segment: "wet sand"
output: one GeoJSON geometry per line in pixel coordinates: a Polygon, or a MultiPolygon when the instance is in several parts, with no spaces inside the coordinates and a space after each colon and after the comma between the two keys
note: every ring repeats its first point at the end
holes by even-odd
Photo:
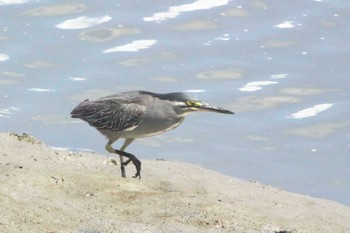
{"type": "Polygon", "coordinates": [[[253,232],[277,233],[296,232],[350,232],[350,207],[331,201],[292,193],[262,184],[244,181],[190,164],[166,161],[142,161],[142,180],[130,178],[136,171],[131,163],[127,168],[128,178],[120,178],[120,168],[111,159],[119,160],[115,157],[108,157],[98,154],[55,150],[27,134],[0,133],[0,232],[82,232],[86,233],[109,232],[236,232],[240,233],[253,232]]]}

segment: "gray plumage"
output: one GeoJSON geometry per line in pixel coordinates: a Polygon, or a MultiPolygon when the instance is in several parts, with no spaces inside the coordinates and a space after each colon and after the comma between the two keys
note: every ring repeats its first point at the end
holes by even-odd
{"type": "Polygon", "coordinates": [[[234,114],[225,108],[215,107],[197,100],[193,98],[185,93],[178,92],[165,94],[160,94],[143,91],[131,91],[108,96],[92,101],[86,100],[79,104],[71,113],[71,117],[75,118],[79,118],[85,121],[95,128],[108,138],[108,142],[106,148],[109,152],[119,154],[121,160],[122,176],[125,177],[125,172],[124,168],[130,161],[134,163],[138,170],[135,176],[140,177],[141,162],[135,156],[124,151],[129,144],[136,138],[152,136],[173,129],[181,124],[188,113],[195,111],[210,111],[229,114],[234,114]],[[110,146],[120,138],[125,138],[125,142],[120,150],[115,150],[110,146]],[[123,162],[122,155],[129,158],[128,162],[123,162]]]}
{"type": "Polygon", "coordinates": [[[92,101],[86,100],[80,104],[72,111],[71,116],[74,118],[79,118],[87,122],[92,126],[100,130],[105,130],[113,132],[119,132],[127,129],[134,126],[138,125],[140,121],[140,116],[145,112],[145,108],[138,99],[126,99],[124,94],[120,94],[102,98],[98,100],[92,101]]]}

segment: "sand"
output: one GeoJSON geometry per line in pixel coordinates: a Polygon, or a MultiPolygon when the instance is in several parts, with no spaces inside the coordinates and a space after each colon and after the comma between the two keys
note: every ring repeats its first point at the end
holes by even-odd
{"type": "Polygon", "coordinates": [[[227,232],[248,233],[263,232],[267,233],[326,232],[350,232],[350,207],[332,201],[291,193],[280,189],[257,183],[244,181],[231,177],[191,164],[166,161],[152,161],[142,160],[142,180],[130,178],[136,171],[131,163],[127,168],[128,178],[121,178],[119,166],[112,161],[113,158],[118,161],[117,157],[109,157],[98,154],[55,150],[27,134],[0,133],[0,232],[45,232],[49,233],[60,232],[102,233],[107,232],[227,232]]]}

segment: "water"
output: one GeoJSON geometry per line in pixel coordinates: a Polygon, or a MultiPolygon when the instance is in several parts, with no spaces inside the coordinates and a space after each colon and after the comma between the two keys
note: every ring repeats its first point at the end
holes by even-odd
{"type": "Polygon", "coordinates": [[[192,162],[230,175],[248,180],[254,180],[296,192],[334,200],[350,206],[350,140],[349,99],[350,87],[349,76],[350,44],[349,39],[350,2],[344,0],[266,1],[262,0],[250,1],[130,1],[87,1],[72,3],[58,1],[0,0],[0,131],[28,132],[51,146],[73,149],[87,149],[106,154],[104,150],[105,140],[98,132],[83,122],[70,119],[69,113],[78,103],[86,98],[93,99],[117,92],[140,89],[158,92],[166,92],[190,90],[204,101],[231,109],[237,113],[235,116],[205,113],[190,115],[180,127],[163,135],[135,141],[128,150],[143,159],[162,158],[168,160],[192,162]]]}

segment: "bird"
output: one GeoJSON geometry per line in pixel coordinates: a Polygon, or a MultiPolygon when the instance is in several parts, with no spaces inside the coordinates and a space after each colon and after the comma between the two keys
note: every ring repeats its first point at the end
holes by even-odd
{"type": "Polygon", "coordinates": [[[106,137],[108,141],[105,148],[108,152],[118,154],[120,159],[121,172],[121,176],[125,178],[125,166],[132,162],[136,169],[136,174],[132,177],[141,179],[141,161],[134,155],[125,151],[126,149],[135,139],[157,135],[176,128],[183,122],[187,114],[194,112],[213,112],[227,114],[236,114],[225,108],[210,105],[197,99],[185,92],[157,93],[139,90],[140,91],[131,91],[119,93],[93,100],[86,99],[73,109],[71,113],[71,118],[78,118],[86,122],[91,126],[97,129],[100,133],[106,137]],[[119,150],[113,148],[112,144],[121,138],[125,139],[124,142],[119,150]],[[129,158],[124,163],[124,157],[129,158]]]}

